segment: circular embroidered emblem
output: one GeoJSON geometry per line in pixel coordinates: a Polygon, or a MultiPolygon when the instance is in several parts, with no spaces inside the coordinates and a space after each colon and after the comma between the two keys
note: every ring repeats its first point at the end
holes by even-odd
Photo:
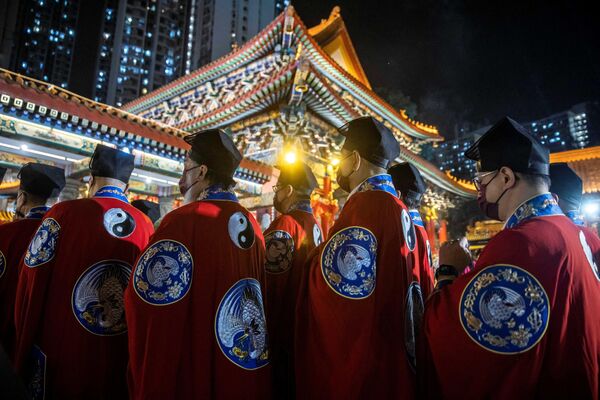
{"type": "Polygon", "coordinates": [[[219,305],[215,320],[215,333],[218,344],[224,355],[235,364],[244,369],[257,369],[269,363],[268,338],[263,302],[263,298],[259,282],[255,279],[247,278],[239,281],[232,286],[224,296],[219,305]]]}
{"type": "Polygon", "coordinates": [[[136,226],[134,218],[127,212],[120,208],[112,208],[105,212],[103,220],[106,231],[111,235],[118,238],[125,238],[132,234],[136,226]]]}
{"type": "Polygon", "coordinates": [[[421,287],[418,282],[412,282],[408,288],[405,309],[405,344],[407,356],[410,364],[413,368],[416,368],[416,343],[417,337],[420,331],[424,309],[424,304],[421,287]]]}
{"type": "Polygon", "coordinates": [[[356,226],[343,229],[331,237],[325,246],[321,255],[321,267],[323,276],[330,287],[341,296],[353,299],[362,299],[367,297],[374,291],[376,280],[376,267],[377,241],[375,237],[369,230],[356,226]]]}
{"type": "Polygon", "coordinates": [[[543,287],[535,277],[525,270],[515,266],[507,265],[494,265],[484,268],[475,275],[464,289],[459,306],[460,319],[463,327],[471,339],[487,350],[502,354],[513,354],[525,352],[535,346],[542,338],[548,326],[550,314],[548,297],[543,287]]]}
{"type": "Polygon", "coordinates": [[[268,233],[265,237],[266,249],[266,258],[265,267],[267,272],[272,273],[281,273],[287,271],[292,266],[294,249],[294,240],[288,232],[280,230],[276,230],[268,233]]]}
{"type": "Polygon", "coordinates": [[[136,292],[141,299],[153,305],[166,305],[174,303],[182,299],[190,289],[191,285],[193,269],[193,258],[187,248],[179,242],[171,240],[161,240],[149,246],[141,256],[135,269],[133,285],[136,292]]]}
{"type": "Polygon", "coordinates": [[[5,272],[6,268],[6,259],[3,253],[0,250],[0,278],[2,277],[5,272]]]}
{"type": "Polygon", "coordinates": [[[236,212],[229,217],[228,228],[229,235],[233,243],[238,247],[242,249],[249,249],[254,243],[255,234],[251,223],[246,215],[241,212],[236,212]]]}
{"type": "Polygon", "coordinates": [[[401,215],[401,220],[403,231],[404,236],[407,246],[411,252],[414,250],[417,242],[415,228],[413,223],[408,212],[403,209],[401,215]]]}
{"type": "Polygon", "coordinates": [[[587,242],[585,235],[581,230],[579,236],[580,242],[583,248],[585,255],[590,266],[596,278],[600,281],[600,274],[599,267],[597,263],[594,259],[594,257],[591,249],[587,242]]]}
{"type": "Polygon", "coordinates": [[[317,223],[313,227],[313,237],[315,245],[315,246],[319,246],[322,243],[323,239],[321,230],[317,223]]]}
{"type": "Polygon", "coordinates": [[[75,317],[84,328],[93,334],[102,335],[117,335],[126,331],[123,293],[128,283],[131,272],[131,266],[123,261],[115,260],[106,260],[97,263],[90,267],[81,275],[75,285],[72,296],[72,306],[75,317]]]}
{"type": "Polygon", "coordinates": [[[430,268],[433,268],[433,261],[432,257],[431,246],[429,240],[426,240],[426,246],[427,256],[430,268]]]}
{"type": "Polygon", "coordinates": [[[36,232],[29,245],[24,260],[26,265],[31,268],[33,267],[37,267],[52,260],[55,254],[57,244],[60,230],[60,226],[57,221],[51,218],[45,218],[36,232]]]}

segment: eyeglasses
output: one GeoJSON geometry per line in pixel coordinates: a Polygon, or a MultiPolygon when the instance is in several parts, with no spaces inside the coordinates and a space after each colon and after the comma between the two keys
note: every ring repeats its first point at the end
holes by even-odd
{"type": "Polygon", "coordinates": [[[351,152],[349,155],[343,158],[338,162],[336,166],[334,166],[334,171],[337,171],[341,166],[342,162],[349,158],[350,157],[355,153],[351,152]]]}
{"type": "Polygon", "coordinates": [[[482,173],[477,173],[475,177],[472,180],[472,181],[475,186],[476,190],[480,191],[482,184],[482,179],[485,177],[497,172],[499,171],[492,171],[488,172],[482,173]]]}
{"type": "Polygon", "coordinates": [[[274,193],[275,193],[281,190],[286,186],[288,185],[281,184],[277,184],[272,187],[274,193]]]}

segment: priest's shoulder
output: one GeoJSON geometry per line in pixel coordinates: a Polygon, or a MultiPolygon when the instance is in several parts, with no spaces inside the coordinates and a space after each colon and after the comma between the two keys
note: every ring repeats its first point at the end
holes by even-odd
{"type": "Polygon", "coordinates": [[[363,205],[368,205],[380,207],[395,207],[402,204],[400,200],[395,196],[387,192],[379,190],[366,190],[368,191],[359,192],[354,194],[348,199],[347,204],[355,203],[363,205]]]}
{"type": "Polygon", "coordinates": [[[275,218],[267,230],[266,232],[279,229],[290,229],[298,227],[300,225],[298,221],[294,216],[292,212],[288,214],[282,214],[275,218]]]}

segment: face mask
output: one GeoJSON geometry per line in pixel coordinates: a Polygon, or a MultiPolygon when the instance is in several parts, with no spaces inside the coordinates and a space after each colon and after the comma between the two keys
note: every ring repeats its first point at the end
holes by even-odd
{"type": "Polygon", "coordinates": [[[273,205],[276,211],[282,214],[284,214],[285,213],[283,209],[282,201],[279,200],[277,194],[278,193],[275,193],[273,199],[273,205]]]}
{"type": "Polygon", "coordinates": [[[499,174],[499,170],[490,181],[486,184],[481,184],[477,199],[478,205],[482,212],[489,218],[495,220],[500,220],[499,211],[499,201],[510,188],[505,189],[496,201],[492,203],[486,200],[486,188],[495,178],[499,174]]]}
{"type": "Polygon", "coordinates": [[[181,178],[179,182],[179,186],[180,192],[182,196],[185,196],[185,193],[192,187],[199,182],[199,178],[197,179],[189,185],[185,185],[185,177],[186,173],[192,170],[200,167],[200,165],[184,170],[181,178]]]}
{"type": "Polygon", "coordinates": [[[352,192],[351,191],[349,177],[354,171],[352,171],[349,175],[345,176],[341,173],[341,162],[345,160],[351,156],[353,154],[350,154],[341,161],[336,174],[336,180],[341,189],[348,193],[352,192]]]}

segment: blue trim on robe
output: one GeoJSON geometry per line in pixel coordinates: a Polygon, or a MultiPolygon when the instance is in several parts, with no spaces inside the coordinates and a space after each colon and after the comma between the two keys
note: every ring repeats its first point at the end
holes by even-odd
{"type": "Polygon", "coordinates": [[[291,206],[289,212],[296,210],[298,210],[306,212],[312,214],[313,210],[310,204],[310,200],[301,200],[291,206]]]}
{"type": "Polygon", "coordinates": [[[398,194],[393,184],[392,177],[388,174],[379,174],[381,175],[376,175],[369,178],[359,185],[356,192],[362,192],[374,190],[375,191],[383,191],[387,192],[395,197],[398,197],[398,194]]]}
{"type": "Polygon", "coordinates": [[[584,218],[578,210],[573,210],[565,213],[565,214],[575,225],[580,226],[585,226],[584,218]]]}
{"type": "Polygon", "coordinates": [[[525,221],[532,218],[559,215],[564,215],[557,202],[553,196],[549,193],[545,193],[534,197],[526,201],[518,207],[512,215],[507,221],[504,228],[513,228],[525,221]]]}
{"type": "Polygon", "coordinates": [[[239,201],[232,189],[224,189],[222,185],[217,184],[210,186],[201,193],[198,199],[199,201],[203,201],[210,200],[239,202],[239,201]]]}
{"type": "Polygon", "coordinates": [[[50,208],[46,206],[39,206],[31,209],[30,210],[26,216],[26,218],[37,219],[42,219],[45,214],[50,208]]]}
{"type": "Polygon", "coordinates": [[[113,198],[124,202],[129,203],[128,199],[123,190],[118,187],[114,186],[104,186],[96,192],[93,197],[98,198],[113,198]]]}
{"type": "Polygon", "coordinates": [[[412,220],[414,225],[419,226],[424,228],[424,224],[419,212],[420,211],[414,210],[409,210],[409,214],[412,220]]]}

